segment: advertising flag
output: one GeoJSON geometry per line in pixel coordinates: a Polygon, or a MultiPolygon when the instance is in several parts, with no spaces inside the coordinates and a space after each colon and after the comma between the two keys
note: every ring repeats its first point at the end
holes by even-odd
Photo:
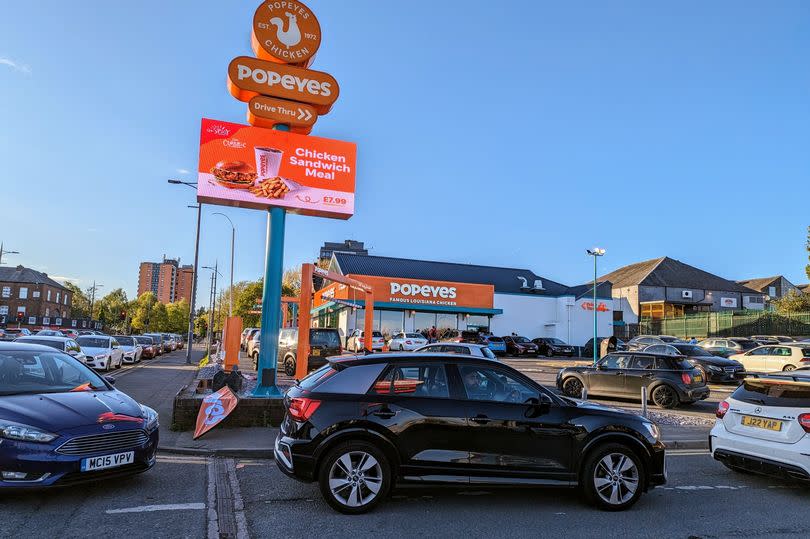
{"type": "Polygon", "coordinates": [[[193,438],[197,439],[220,423],[231,413],[238,403],[238,398],[233,393],[229,387],[225,386],[220,390],[205,397],[199,411],[195,431],[193,438]]]}

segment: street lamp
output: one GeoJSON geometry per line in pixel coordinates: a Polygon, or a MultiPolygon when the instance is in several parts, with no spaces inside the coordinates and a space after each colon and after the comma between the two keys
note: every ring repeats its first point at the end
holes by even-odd
{"type": "Polygon", "coordinates": [[[212,270],[212,277],[210,295],[209,323],[208,327],[207,352],[210,364],[211,360],[210,356],[213,332],[214,317],[213,315],[216,299],[217,275],[221,273],[218,270],[218,262],[215,262],[215,267],[203,266],[202,269],[212,270]]]}
{"type": "MultiPolygon", "coordinates": [[[[188,327],[188,344],[185,363],[191,365],[191,357],[194,327],[193,326],[196,303],[197,282],[198,262],[200,235],[201,214],[202,204],[200,202],[195,206],[188,206],[198,208],[197,219],[194,262],[192,284],[192,290],[190,304],[190,309],[188,327]]],[[[167,183],[174,184],[180,184],[188,186],[196,190],[196,184],[175,179],[169,179],[167,183]]]]}
{"type": "Polygon", "coordinates": [[[95,280],[91,289],[90,314],[90,321],[92,326],[93,320],[93,312],[94,304],[96,289],[105,286],[102,284],[97,284],[96,284],[95,280]]]}
{"type": "Polygon", "coordinates": [[[0,265],[2,264],[2,260],[3,254],[20,254],[18,251],[4,250],[4,246],[2,242],[0,242],[0,265]]]}
{"type": "Polygon", "coordinates": [[[598,358],[598,354],[597,349],[598,345],[597,328],[597,316],[598,312],[597,305],[597,260],[599,256],[604,256],[606,252],[605,249],[595,247],[592,249],[586,249],[588,255],[592,256],[594,261],[593,299],[593,365],[596,365],[598,358]]]}
{"type": "Polygon", "coordinates": [[[229,307],[229,317],[233,317],[233,297],[234,291],[233,287],[234,265],[234,255],[235,233],[235,227],[231,219],[223,213],[217,212],[211,215],[217,215],[225,217],[229,222],[232,228],[231,254],[230,277],[229,307]]]}

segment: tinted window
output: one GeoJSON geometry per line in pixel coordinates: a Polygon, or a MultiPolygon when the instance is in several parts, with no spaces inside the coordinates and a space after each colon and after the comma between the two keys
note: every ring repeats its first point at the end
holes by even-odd
{"type": "Polygon", "coordinates": [[[630,359],[628,356],[622,355],[613,355],[609,354],[609,355],[602,359],[600,363],[604,368],[611,369],[624,369],[629,367],[630,359]]]}
{"type": "Polygon", "coordinates": [[[23,337],[16,340],[18,342],[30,344],[34,344],[46,346],[59,350],[64,350],[64,343],[61,341],[56,341],[43,339],[39,339],[27,337],[23,337]]]}
{"type": "Polygon", "coordinates": [[[736,340],[731,342],[731,345],[738,345],[744,350],[749,350],[755,348],[759,344],[752,340],[736,340]]]}
{"type": "Polygon", "coordinates": [[[322,377],[312,392],[325,393],[358,394],[366,394],[374,381],[378,378],[387,365],[384,362],[378,364],[360,365],[346,368],[333,375],[322,377]]]}
{"type": "Polygon", "coordinates": [[[750,351],[750,355],[768,355],[772,352],[772,347],[762,347],[760,348],[754,349],[750,351]]]}
{"type": "Polygon", "coordinates": [[[669,365],[662,368],[667,368],[675,370],[691,370],[695,367],[690,361],[684,358],[668,358],[665,363],[669,365]]]}
{"type": "Polygon", "coordinates": [[[136,341],[140,344],[150,345],[154,343],[153,342],[151,338],[147,337],[135,337],[136,341]]]}
{"type": "Polygon", "coordinates": [[[116,337],[116,341],[121,345],[129,346],[133,346],[135,343],[134,339],[131,337],[122,336],[120,337],[116,337]]]}
{"type": "Polygon", "coordinates": [[[310,391],[320,383],[337,372],[329,363],[311,373],[299,382],[298,386],[305,390],[310,391]]]}
{"type": "Polygon", "coordinates": [[[492,336],[488,336],[487,339],[488,341],[493,342],[504,342],[504,339],[500,337],[492,336]]]}
{"type": "Polygon", "coordinates": [[[790,407],[796,407],[807,408],[810,401],[810,385],[770,381],[769,379],[748,379],[730,397],[745,402],[767,406],[790,407]]]}
{"type": "Polygon", "coordinates": [[[110,342],[108,338],[103,338],[88,336],[82,336],[77,339],[77,342],[81,345],[79,346],[88,347],[106,348],[110,346],[110,342]]]}
{"type": "Polygon", "coordinates": [[[563,345],[566,343],[560,339],[556,338],[546,338],[545,341],[551,344],[559,345],[563,345]]]}
{"type": "Polygon", "coordinates": [[[382,333],[379,331],[373,331],[372,333],[372,337],[383,337],[382,333]]]}
{"type": "Polygon", "coordinates": [[[650,370],[655,368],[655,358],[646,356],[634,356],[631,364],[631,368],[636,369],[650,369],[650,370]]]}
{"type": "Polygon", "coordinates": [[[310,331],[310,344],[315,345],[331,347],[336,348],[340,346],[340,341],[339,334],[334,330],[319,330],[315,329],[310,331]]]}
{"type": "Polygon", "coordinates": [[[441,346],[441,352],[457,354],[470,354],[469,347],[448,345],[441,346]]]}
{"type": "Polygon", "coordinates": [[[449,392],[446,373],[443,365],[430,365],[414,366],[392,365],[381,379],[374,384],[372,392],[376,394],[394,394],[404,396],[439,398],[449,398],[449,392]]]}
{"type": "Polygon", "coordinates": [[[681,344],[673,344],[672,346],[676,348],[681,354],[689,356],[704,356],[709,355],[704,349],[700,347],[695,345],[681,344]]]}
{"type": "Polygon", "coordinates": [[[533,388],[514,378],[509,374],[499,369],[475,366],[459,366],[464,388],[468,398],[472,400],[492,401],[510,403],[522,403],[531,398],[537,398],[539,392],[533,388]]]}
{"type": "Polygon", "coordinates": [[[530,342],[527,338],[523,337],[514,337],[514,342],[519,343],[528,343],[530,342]]]}
{"type": "Polygon", "coordinates": [[[496,359],[494,352],[488,348],[484,347],[483,347],[479,349],[481,350],[481,351],[484,356],[490,359],[496,359]]]}
{"type": "Polygon", "coordinates": [[[418,333],[407,333],[406,336],[407,338],[414,339],[421,339],[422,337],[422,335],[418,333]]]}

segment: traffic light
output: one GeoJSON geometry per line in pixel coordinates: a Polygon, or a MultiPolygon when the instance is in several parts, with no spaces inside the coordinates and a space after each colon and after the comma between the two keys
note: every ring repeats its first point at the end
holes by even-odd
{"type": "Polygon", "coordinates": [[[23,312],[18,312],[17,315],[17,321],[20,322],[23,320],[24,314],[23,312]]]}
{"type": "Polygon", "coordinates": [[[122,320],[126,320],[126,311],[121,311],[120,314],[119,319],[122,320]]]}

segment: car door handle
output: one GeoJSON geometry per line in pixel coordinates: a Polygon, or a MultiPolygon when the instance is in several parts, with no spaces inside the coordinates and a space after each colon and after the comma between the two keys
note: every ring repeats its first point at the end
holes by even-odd
{"type": "Polygon", "coordinates": [[[474,417],[469,418],[469,420],[475,423],[481,424],[485,424],[489,423],[490,419],[485,415],[483,414],[479,414],[474,417]]]}
{"type": "Polygon", "coordinates": [[[655,376],[654,373],[647,373],[645,374],[644,374],[640,377],[651,379],[655,376]]]}
{"type": "Polygon", "coordinates": [[[386,406],[374,411],[369,414],[384,419],[389,419],[395,416],[399,411],[393,411],[386,406]]]}

